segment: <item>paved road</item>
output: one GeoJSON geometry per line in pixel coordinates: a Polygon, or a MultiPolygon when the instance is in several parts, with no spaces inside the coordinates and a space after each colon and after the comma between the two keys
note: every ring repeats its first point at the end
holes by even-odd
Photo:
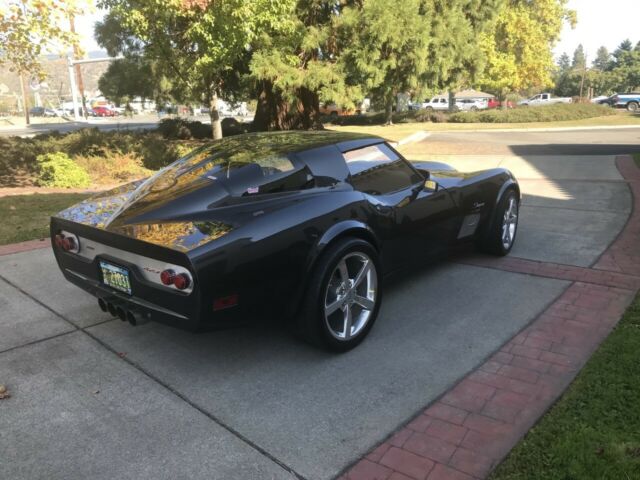
{"type": "MultiPolygon", "coordinates": [[[[568,282],[445,262],[390,283],[376,328],[358,349],[343,355],[331,355],[300,344],[279,327],[256,320],[252,326],[195,336],[153,323],[133,328],[100,312],[94,300],[63,281],[48,249],[0,257],[0,383],[8,384],[13,398],[0,402],[0,467],[7,478],[151,478],[288,479],[294,475],[309,479],[331,479],[488,356],[539,313],[566,288],[568,282]]],[[[443,156],[462,170],[501,164],[510,167],[521,180],[524,192],[520,232],[512,255],[583,266],[592,264],[624,225],[630,210],[630,193],[609,156],[591,155],[476,155],[443,156]]]]}

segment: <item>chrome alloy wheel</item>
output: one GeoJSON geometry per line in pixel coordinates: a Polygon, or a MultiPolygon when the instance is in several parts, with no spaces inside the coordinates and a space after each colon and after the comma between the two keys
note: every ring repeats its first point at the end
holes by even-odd
{"type": "Polygon", "coordinates": [[[509,201],[503,217],[502,232],[502,242],[503,246],[507,251],[511,246],[515,237],[518,219],[518,204],[514,195],[509,198],[509,201]]]}
{"type": "Polygon", "coordinates": [[[332,336],[341,341],[347,341],[357,335],[365,328],[371,317],[376,304],[377,286],[377,274],[375,266],[370,257],[361,252],[353,252],[346,255],[339,261],[331,275],[326,290],[324,298],[324,314],[326,325],[332,336]]]}

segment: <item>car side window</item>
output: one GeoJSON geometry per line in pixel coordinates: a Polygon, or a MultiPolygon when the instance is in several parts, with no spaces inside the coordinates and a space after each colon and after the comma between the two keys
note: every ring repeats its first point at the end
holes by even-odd
{"type": "Polygon", "coordinates": [[[379,195],[390,193],[413,186],[423,180],[407,163],[385,144],[378,144],[342,153],[350,173],[350,181],[355,189],[368,194],[379,195]]]}

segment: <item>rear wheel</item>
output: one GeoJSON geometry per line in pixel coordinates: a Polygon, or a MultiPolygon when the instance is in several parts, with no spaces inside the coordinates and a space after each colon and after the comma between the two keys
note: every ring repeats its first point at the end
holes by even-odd
{"type": "Polygon", "coordinates": [[[313,273],[297,322],[297,333],[308,342],[335,351],[347,351],[358,345],[367,336],[375,321],[378,313],[381,297],[379,282],[379,265],[376,251],[368,242],[356,238],[347,238],[339,241],[328,249],[319,260],[316,268],[313,273]]]}
{"type": "Polygon", "coordinates": [[[638,111],[639,107],[639,104],[636,102],[629,102],[627,105],[627,110],[633,112],[634,112],[638,111]]]}
{"type": "Polygon", "coordinates": [[[498,204],[495,211],[493,220],[485,238],[477,244],[479,249],[485,252],[501,256],[507,255],[511,250],[515,241],[517,231],[519,211],[519,203],[517,195],[514,190],[509,190],[503,197],[498,204]]]}

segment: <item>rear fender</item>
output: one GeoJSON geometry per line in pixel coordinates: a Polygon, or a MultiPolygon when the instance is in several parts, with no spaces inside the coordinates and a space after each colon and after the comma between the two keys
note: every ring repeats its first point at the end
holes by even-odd
{"type": "Polygon", "coordinates": [[[380,252],[380,242],[378,238],[371,228],[363,222],[356,220],[345,220],[330,227],[318,240],[310,250],[305,263],[304,276],[304,281],[299,285],[289,306],[289,314],[293,315],[297,312],[307,288],[308,281],[319,259],[329,246],[339,239],[344,237],[351,236],[365,240],[372,244],[373,248],[380,252]]]}

